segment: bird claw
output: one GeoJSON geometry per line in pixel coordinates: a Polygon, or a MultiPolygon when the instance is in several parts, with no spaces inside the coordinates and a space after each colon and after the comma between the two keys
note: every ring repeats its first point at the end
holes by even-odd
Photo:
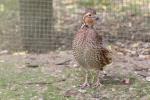
{"type": "Polygon", "coordinates": [[[80,84],[81,89],[83,89],[91,86],[90,85],[88,82],[84,82],[81,86],[80,84]]]}
{"type": "Polygon", "coordinates": [[[98,80],[95,84],[94,83],[92,87],[95,88],[103,86],[98,80]]]}

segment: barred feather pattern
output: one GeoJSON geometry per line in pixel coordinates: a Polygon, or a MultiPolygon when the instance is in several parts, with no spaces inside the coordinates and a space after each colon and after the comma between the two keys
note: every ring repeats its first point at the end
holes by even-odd
{"type": "Polygon", "coordinates": [[[109,50],[106,49],[103,45],[102,41],[102,37],[97,34],[97,32],[93,29],[95,28],[90,27],[90,28],[86,26],[84,26],[75,34],[75,38],[74,38],[72,46],[73,50],[73,54],[76,60],[82,67],[87,68],[94,68],[96,69],[103,70],[104,66],[106,66],[106,65],[111,63],[112,61],[111,55],[109,51],[109,50]]]}

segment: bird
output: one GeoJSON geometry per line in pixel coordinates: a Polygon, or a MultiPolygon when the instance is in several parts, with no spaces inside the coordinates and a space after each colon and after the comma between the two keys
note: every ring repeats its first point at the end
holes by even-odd
{"type": "Polygon", "coordinates": [[[94,26],[99,19],[99,18],[96,13],[96,10],[91,8],[87,8],[84,13],[82,19],[82,24],[78,31],[75,33],[72,45],[73,54],[75,59],[78,63],[85,71],[86,75],[85,74],[85,79],[84,83],[80,85],[82,87],[80,88],[90,87],[91,85],[89,82],[89,70],[91,69],[95,69],[97,73],[97,75],[96,82],[91,86],[95,87],[102,86],[102,85],[100,81],[100,77],[101,73],[106,65],[107,65],[113,62],[112,61],[111,53],[103,44],[102,36],[98,34],[94,26]]]}

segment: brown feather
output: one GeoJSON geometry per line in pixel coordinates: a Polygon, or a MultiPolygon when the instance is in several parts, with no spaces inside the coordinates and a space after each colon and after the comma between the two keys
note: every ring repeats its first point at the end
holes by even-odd
{"type": "Polygon", "coordinates": [[[102,70],[105,65],[106,67],[106,65],[111,63],[111,59],[109,50],[106,49],[103,45],[102,41],[102,37],[98,35],[94,29],[95,28],[92,28],[84,26],[84,27],[79,30],[75,36],[73,43],[73,51],[75,58],[80,65],[85,68],[94,68],[102,70]]]}

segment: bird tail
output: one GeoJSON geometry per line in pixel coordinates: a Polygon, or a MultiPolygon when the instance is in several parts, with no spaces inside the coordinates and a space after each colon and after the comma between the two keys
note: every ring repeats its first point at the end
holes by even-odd
{"type": "Polygon", "coordinates": [[[118,52],[118,47],[111,45],[110,45],[106,48],[110,51],[110,55],[112,59],[112,62],[120,60],[120,59],[122,56],[120,55],[124,55],[118,52]]]}

